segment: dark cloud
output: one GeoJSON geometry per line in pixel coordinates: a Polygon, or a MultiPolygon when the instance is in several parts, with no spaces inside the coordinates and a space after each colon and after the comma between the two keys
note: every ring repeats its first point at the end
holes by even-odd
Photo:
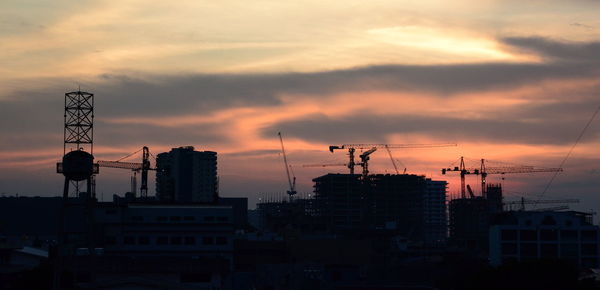
{"type": "MultiPolygon", "coordinates": [[[[385,116],[366,114],[354,114],[340,118],[332,118],[319,114],[309,116],[299,120],[288,121],[275,124],[263,130],[263,136],[273,136],[276,131],[285,131],[288,135],[314,142],[339,143],[362,143],[385,142],[387,136],[391,134],[422,134],[441,140],[459,143],[484,141],[498,143],[551,144],[569,144],[573,142],[576,133],[585,124],[585,120],[565,120],[557,118],[550,118],[539,120],[532,120],[532,115],[522,120],[492,115],[490,119],[471,119],[446,117],[405,115],[401,116],[385,116]]],[[[590,132],[587,140],[600,138],[598,133],[590,132]]]]}
{"type": "MultiPolygon", "coordinates": [[[[456,93],[485,91],[491,89],[504,89],[551,79],[588,78],[598,76],[600,64],[597,60],[599,43],[566,43],[537,37],[523,38],[503,38],[507,44],[557,58],[564,61],[535,64],[509,63],[487,63],[463,65],[387,65],[321,72],[307,73],[233,74],[147,75],[142,77],[114,74],[102,75],[102,81],[86,83],[84,88],[96,94],[96,116],[104,119],[130,117],[157,117],[189,115],[208,115],[221,109],[227,108],[281,105],[281,95],[294,95],[307,98],[323,98],[330,94],[349,92],[382,91],[422,91],[436,94],[442,99],[456,93]],[[585,63],[578,60],[590,60],[585,63]]],[[[64,86],[73,84],[72,80],[60,79],[39,80],[43,88],[35,89],[30,86],[12,94],[0,96],[0,131],[2,135],[1,149],[27,144],[40,144],[33,136],[44,138],[44,143],[53,142],[61,133],[62,123],[64,86]]],[[[97,121],[98,140],[112,144],[142,143],[151,140],[161,142],[180,140],[184,143],[195,144],[194,140],[205,140],[209,143],[224,141],[219,136],[220,124],[167,128],[143,124],[136,125],[106,124],[97,121]]],[[[465,122],[444,119],[406,120],[401,118],[396,121],[421,122],[445,128],[444,121],[457,126],[447,126],[465,131],[472,130],[480,137],[486,136],[486,125],[508,136],[512,126],[517,126],[516,133],[528,138],[532,142],[544,142],[544,138],[527,137],[521,128],[537,129],[536,125],[512,120],[507,121],[465,122]]],[[[354,136],[350,127],[337,128],[350,123],[359,127],[365,122],[373,126],[373,130],[364,129],[364,138],[382,139],[380,133],[402,129],[388,120],[370,121],[378,117],[358,116],[363,119],[360,123],[352,120],[324,120],[320,119],[303,121],[306,126],[317,126],[316,121],[338,137],[349,139],[354,136]]],[[[582,106],[571,110],[562,105],[552,108],[555,114],[565,116],[580,112],[585,113],[582,106]]],[[[525,107],[521,114],[529,114],[533,117],[547,116],[548,112],[525,107]]],[[[402,130],[417,130],[409,126],[402,130]]],[[[300,122],[294,128],[300,131],[300,122]]],[[[568,124],[557,124],[559,128],[568,124]]],[[[320,127],[315,131],[326,131],[320,127]]]]}
{"type": "Polygon", "coordinates": [[[518,48],[552,58],[560,60],[572,61],[593,62],[597,63],[600,62],[600,42],[568,42],[558,41],[540,37],[506,37],[501,40],[505,43],[518,48]]]}

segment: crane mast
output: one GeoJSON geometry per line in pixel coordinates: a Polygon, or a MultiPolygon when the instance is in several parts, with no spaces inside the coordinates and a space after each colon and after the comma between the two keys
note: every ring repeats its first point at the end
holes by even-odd
{"type": "Polygon", "coordinates": [[[464,157],[461,156],[460,161],[460,165],[453,168],[442,168],[442,174],[446,174],[448,172],[460,172],[461,184],[461,198],[466,198],[465,175],[481,175],[481,180],[482,196],[486,196],[486,179],[489,174],[502,174],[500,175],[509,174],[534,173],[549,172],[560,172],[564,170],[561,168],[544,168],[524,165],[493,167],[487,167],[485,159],[481,159],[481,163],[479,168],[466,168],[464,161],[464,157]]]}
{"type": "MultiPolygon", "coordinates": [[[[390,149],[424,148],[431,148],[446,147],[457,146],[456,143],[423,144],[385,144],[381,143],[377,144],[367,144],[361,143],[357,144],[329,145],[329,151],[333,154],[335,150],[344,149],[348,149],[349,162],[347,164],[348,169],[349,167],[350,174],[354,174],[355,170],[354,169],[356,165],[361,165],[363,168],[363,177],[365,172],[369,173],[368,172],[368,162],[369,158],[368,156],[374,152],[379,148],[385,148],[391,156],[390,149]],[[355,162],[355,153],[356,149],[367,150],[367,151],[360,155],[361,160],[360,164],[355,162]],[[367,154],[365,153],[370,152],[367,154]]],[[[397,169],[394,162],[394,167],[397,169]]]]}
{"type": "Polygon", "coordinates": [[[288,189],[287,193],[290,199],[291,202],[293,198],[293,197],[296,193],[295,186],[296,181],[296,177],[292,175],[290,173],[289,167],[286,154],[282,137],[281,132],[277,132],[280,140],[281,148],[282,153],[288,181],[289,187],[289,191],[288,189]],[[293,176],[293,180],[292,177],[293,176]]]}
{"type": "MultiPolygon", "coordinates": [[[[97,162],[100,167],[112,168],[127,169],[131,170],[133,173],[131,180],[131,190],[135,195],[137,188],[137,173],[141,171],[141,176],[140,197],[147,197],[148,185],[148,170],[155,170],[155,168],[152,168],[150,162],[150,154],[149,149],[146,145],[141,149],[142,153],[142,163],[133,162],[113,161],[109,161],[101,160],[97,162]]],[[[126,157],[141,151],[139,150],[126,157]]]]}

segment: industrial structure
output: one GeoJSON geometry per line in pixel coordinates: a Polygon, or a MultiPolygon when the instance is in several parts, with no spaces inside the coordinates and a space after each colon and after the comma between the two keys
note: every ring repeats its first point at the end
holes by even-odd
{"type": "Polygon", "coordinates": [[[390,152],[388,151],[391,149],[425,148],[432,148],[456,146],[458,145],[454,143],[442,143],[438,144],[353,144],[331,145],[329,146],[329,150],[332,154],[335,150],[348,149],[349,162],[345,164],[348,168],[351,175],[355,173],[355,166],[358,165],[362,167],[362,178],[365,178],[369,173],[368,166],[369,156],[380,148],[385,148],[388,152],[396,170],[398,171],[390,152]],[[355,162],[355,153],[357,149],[366,151],[360,154],[359,156],[361,160],[359,163],[355,162]]]}
{"type": "MultiPolygon", "coordinates": [[[[486,193],[486,179],[489,174],[501,174],[499,175],[510,174],[537,173],[544,172],[561,172],[563,168],[544,168],[522,165],[511,166],[491,167],[486,166],[486,159],[481,159],[479,168],[468,168],[465,166],[464,157],[460,156],[460,166],[444,168],[441,170],[442,174],[446,174],[448,172],[459,172],[461,180],[461,198],[466,198],[466,183],[465,179],[466,175],[479,175],[481,178],[481,196],[485,197],[486,193]]],[[[474,192],[469,191],[471,195],[474,192]]]]}
{"type": "Polygon", "coordinates": [[[286,192],[289,197],[290,201],[294,200],[293,199],[293,196],[297,194],[296,187],[296,178],[293,173],[290,175],[291,165],[288,164],[287,158],[282,137],[281,132],[277,132],[280,140],[282,154],[285,167],[289,186],[289,190],[286,192]]]}
{"type": "Polygon", "coordinates": [[[109,161],[99,160],[98,163],[99,167],[116,168],[131,170],[133,174],[131,178],[131,192],[135,196],[137,196],[137,174],[141,173],[140,195],[143,199],[148,197],[148,170],[156,170],[156,168],[151,167],[150,158],[150,152],[148,147],[144,145],[144,147],[137,151],[127,156],[116,161],[109,161]],[[120,161],[128,157],[139,152],[142,151],[142,163],[128,162],[120,161]]]}

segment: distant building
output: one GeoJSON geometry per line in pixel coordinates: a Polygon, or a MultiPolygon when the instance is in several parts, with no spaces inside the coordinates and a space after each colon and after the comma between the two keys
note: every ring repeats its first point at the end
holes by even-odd
{"type": "Polygon", "coordinates": [[[599,246],[600,234],[600,228],[592,224],[592,214],[570,211],[566,212],[538,211],[517,211],[515,212],[506,212],[499,216],[495,224],[491,226],[489,234],[490,263],[495,266],[511,261],[522,261],[536,259],[561,259],[569,261],[578,266],[589,268],[598,268],[600,264],[600,250],[599,246]]]}
{"type": "Polygon", "coordinates": [[[449,201],[449,223],[450,243],[454,246],[474,253],[478,252],[485,253],[488,249],[488,242],[490,222],[496,214],[502,212],[502,187],[499,185],[488,185],[486,191],[486,197],[477,196],[470,198],[460,198],[449,201]]]}
{"type": "Polygon", "coordinates": [[[368,182],[361,182],[360,175],[340,174],[328,174],[323,176],[313,179],[315,191],[315,214],[321,218],[326,225],[335,230],[339,230],[359,228],[380,228],[395,229],[401,234],[406,236],[413,241],[422,242],[427,245],[439,245],[445,243],[446,239],[446,181],[434,181],[423,176],[402,174],[396,175],[384,174],[370,175],[368,182]]]}
{"type": "Polygon", "coordinates": [[[207,151],[195,151],[193,146],[184,147],[174,148],[169,152],[158,154],[156,163],[157,167],[156,176],[156,188],[157,196],[161,201],[183,203],[189,202],[214,203],[218,200],[217,154],[217,152],[207,151]]]}

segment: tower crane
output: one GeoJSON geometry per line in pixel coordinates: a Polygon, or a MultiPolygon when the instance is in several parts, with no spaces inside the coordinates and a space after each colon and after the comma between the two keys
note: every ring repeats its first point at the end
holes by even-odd
{"type": "Polygon", "coordinates": [[[141,171],[141,176],[140,197],[147,197],[148,185],[148,170],[156,170],[156,168],[152,168],[149,160],[150,154],[148,147],[144,146],[143,148],[135,152],[116,161],[105,161],[101,160],[97,162],[100,167],[128,169],[132,171],[134,175],[132,176],[131,183],[131,192],[136,194],[137,182],[137,173],[141,171]],[[142,151],[142,163],[130,162],[126,162],[120,161],[130,156],[139,152],[142,151]]]}
{"type": "Polygon", "coordinates": [[[348,149],[349,161],[346,166],[350,169],[350,174],[354,174],[354,169],[356,165],[361,165],[363,168],[363,176],[365,171],[369,172],[368,171],[368,155],[372,154],[379,148],[386,148],[386,150],[393,149],[420,148],[429,148],[446,147],[457,146],[457,143],[443,143],[439,144],[351,144],[333,145],[329,146],[329,150],[332,154],[335,150],[344,149],[348,149]],[[355,163],[355,153],[356,149],[363,149],[368,150],[360,156],[361,158],[361,163],[355,163]],[[365,159],[363,160],[363,155],[368,152],[370,152],[364,156],[365,159]]]}
{"type": "Polygon", "coordinates": [[[280,141],[284,164],[286,169],[287,179],[288,179],[289,189],[287,192],[291,203],[293,196],[297,193],[295,188],[296,184],[296,178],[293,173],[290,176],[290,167],[288,164],[286,154],[282,137],[281,132],[278,132],[278,134],[280,141]]]}
{"type": "MultiPolygon", "coordinates": [[[[393,157],[390,148],[389,150],[389,146],[385,146],[385,148],[389,156],[396,173],[396,174],[400,174],[400,173],[397,166],[395,161],[393,157]]],[[[403,174],[406,174],[406,168],[404,168],[403,174]]]]}
{"type": "Polygon", "coordinates": [[[500,175],[509,174],[531,173],[550,172],[560,172],[564,170],[561,168],[544,168],[524,165],[493,167],[487,167],[485,159],[481,159],[480,168],[466,168],[464,161],[464,157],[461,157],[459,166],[452,168],[444,168],[441,170],[443,175],[449,172],[460,172],[461,182],[461,198],[466,198],[465,181],[465,176],[472,174],[481,176],[481,180],[482,196],[485,196],[486,188],[486,179],[488,174],[502,174],[500,175]]]}

